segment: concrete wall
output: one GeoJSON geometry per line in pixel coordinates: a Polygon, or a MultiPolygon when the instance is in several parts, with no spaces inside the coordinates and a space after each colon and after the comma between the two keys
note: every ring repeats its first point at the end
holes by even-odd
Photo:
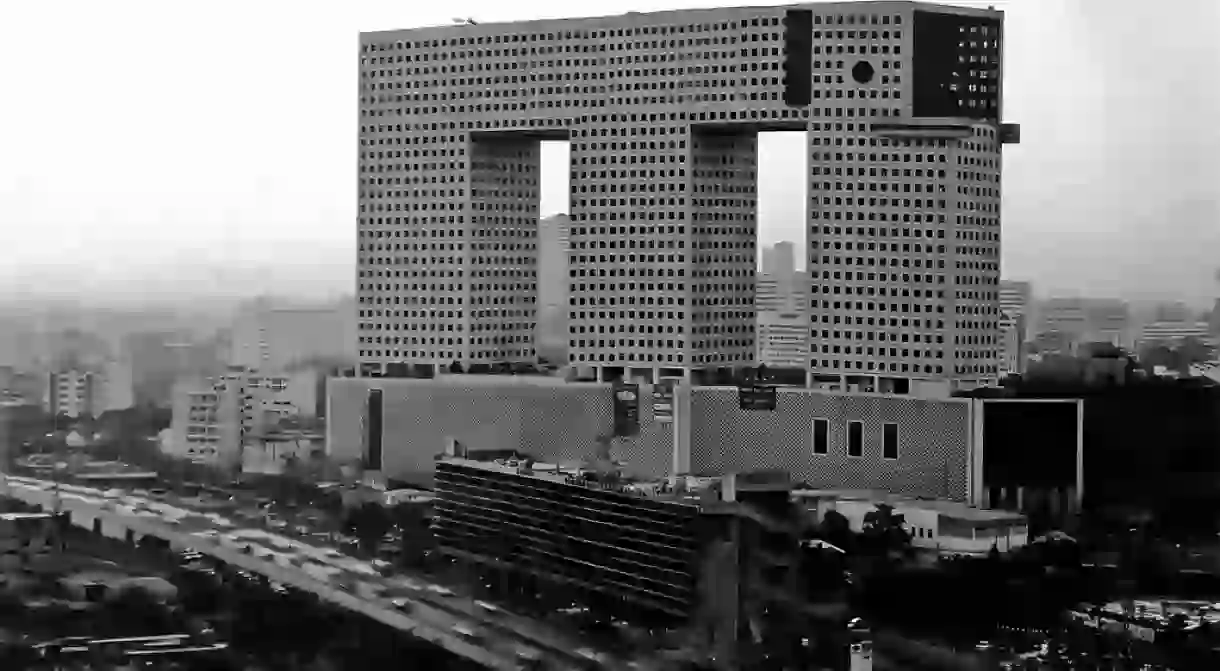
{"type": "MultiPolygon", "coordinates": [[[[896,493],[965,500],[971,489],[973,439],[971,403],[966,400],[921,400],[908,397],[831,393],[809,390],[780,390],[775,412],[740,410],[736,388],[701,387],[679,394],[675,402],[679,416],[689,418],[689,436],[680,441],[679,471],[716,476],[725,472],[780,468],[816,488],[878,489],[896,493]],[[881,459],[881,423],[898,423],[901,442],[899,460],[881,459]],[[846,456],[846,421],[859,419],[865,423],[865,456],[846,456]],[[831,454],[812,454],[812,419],[830,420],[831,454]]],[[[612,433],[613,409],[609,383],[566,383],[561,380],[482,376],[443,376],[434,380],[371,378],[337,378],[329,381],[328,449],[336,460],[359,459],[363,448],[361,415],[369,388],[384,389],[383,471],[388,477],[430,481],[435,456],[443,451],[446,438],[453,438],[475,448],[524,450],[542,461],[573,462],[592,454],[597,436],[612,433]]],[[[654,420],[650,386],[641,386],[640,434],[614,443],[613,454],[636,473],[654,478],[674,473],[674,424],[654,420]]]]}
{"type": "MultiPolygon", "coordinates": [[[[596,437],[613,433],[613,400],[609,383],[567,383],[547,378],[460,376],[443,376],[435,380],[356,378],[333,378],[328,385],[327,450],[338,461],[360,458],[363,447],[361,420],[369,388],[384,389],[383,472],[390,477],[431,482],[435,456],[443,451],[447,437],[477,449],[520,449],[551,463],[577,461],[593,453],[596,437]]],[[[668,474],[672,460],[671,425],[653,421],[650,387],[641,387],[640,435],[614,441],[613,456],[628,463],[633,471],[656,477],[668,474]]]]}

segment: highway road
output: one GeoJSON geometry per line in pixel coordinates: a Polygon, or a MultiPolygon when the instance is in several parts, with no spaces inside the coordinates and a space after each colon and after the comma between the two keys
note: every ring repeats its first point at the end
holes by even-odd
{"type": "MultiPolygon", "coordinates": [[[[104,490],[11,475],[6,476],[0,493],[43,507],[72,513],[73,523],[116,537],[125,537],[129,528],[135,536],[154,535],[180,548],[188,547],[285,584],[289,584],[423,638],[488,667],[498,669],[546,668],[568,671],[575,668],[646,668],[596,651],[583,642],[552,631],[531,618],[518,617],[497,606],[477,602],[446,587],[408,576],[382,574],[382,566],[347,556],[337,548],[312,537],[309,542],[241,521],[200,499],[188,499],[168,493],[155,496],[138,490],[104,490]]],[[[243,517],[261,520],[262,512],[251,508],[243,517]]]]}

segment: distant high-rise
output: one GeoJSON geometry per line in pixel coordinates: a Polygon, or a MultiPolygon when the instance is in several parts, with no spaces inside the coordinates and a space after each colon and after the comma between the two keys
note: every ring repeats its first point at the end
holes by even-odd
{"type": "Polygon", "coordinates": [[[805,368],[809,349],[808,319],[806,312],[791,312],[767,311],[758,313],[758,359],[760,363],[773,367],[794,368],[805,368]]]}
{"type": "Polygon", "coordinates": [[[170,331],[131,333],[124,338],[122,360],[130,362],[134,404],[140,405],[149,404],[163,406],[169,405],[175,380],[181,377],[213,375],[221,371],[222,363],[214,342],[195,342],[191,333],[170,331]]]}
{"type": "Polygon", "coordinates": [[[1154,315],[1154,321],[1168,323],[1177,322],[1181,323],[1196,322],[1196,313],[1185,302],[1179,301],[1172,302],[1160,303],[1156,305],[1154,315]]]}
{"type": "Polygon", "coordinates": [[[560,214],[544,218],[539,222],[538,267],[538,293],[539,311],[538,330],[536,336],[540,350],[556,347],[564,348],[565,360],[568,336],[567,317],[569,235],[570,219],[567,215],[560,214]]]}
{"type": "Polygon", "coordinates": [[[999,290],[999,302],[1001,310],[1013,317],[1023,316],[1029,319],[1033,317],[1032,285],[1029,281],[1001,280],[999,290]]]}
{"type": "Polygon", "coordinates": [[[808,131],[806,186],[811,347],[808,366],[815,375],[853,384],[856,377],[903,387],[913,381],[971,386],[997,379],[1001,147],[1019,135],[1001,122],[1002,11],[911,2],[842,3],[786,7],[737,7],[514,23],[475,23],[361,34],[360,45],[358,200],[358,353],[361,373],[378,374],[396,362],[421,370],[534,358],[538,303],[539,143],[545,139],[570,140],[569,363],[597,369],[601,378],[632,374],[700,376],[708,369],[752,364],[757,354],[755,306],[758,128],[808,131]]]}
{"type": "Polygon", "coordinates": [[[305,361],[324,359],[349,360],[353,357],[354,307],[345,302],[322,305],[276,305],[264,300],[240,308],[232,328],[229,361],[230,365],[254,370],[282,372],[305,361]]]}
{"type": "Polygon", "coordinates": [[[1055,297],[1048,300],[1040,307],[1041,331],[1061,333],[1078,343],[1108,342],[1119,347],[1129,348],[1133,346],[1133,334],[1129,306],[1125,301],[1114,299],[1068,297],[1055,297]]]}
{"type": "Polygon", "coordinates": [[[786,276],[759,274],[756,279],[755,305],[757,313],[776,312],[808,314],[809,281],[806,273],[798,271],[786,276]]]}
{"type": "Polygon", "coordinates": [[[789,241],[783,241],[763,249],[763,265],[762,270],[763,274],[781,277],[791,277],[796,271],[796,249],[795,244],[789,241]]]}

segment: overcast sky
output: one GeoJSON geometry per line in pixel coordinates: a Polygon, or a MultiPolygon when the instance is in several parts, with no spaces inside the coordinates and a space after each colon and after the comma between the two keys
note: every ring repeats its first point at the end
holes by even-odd
{"type": "MultiPolygon", "coordinates": [[[[19,292],[107,295],[137,291],[157,296],[208,289],[321,292],[349,290],[353,282],[358,32],[449,23],[455,16],[497,21],[710,6],[717,0],[605,0],[581,4],[556,0],[451,0],[443,4],[403,0],[292,1],[42,0],[0,4],[0,228],[4,257],[0,265],[0,294],[19,292]]],[[[1220,48],[1214,32],[1220,24],[1220,0],[996,0],[1007,13],[1005,118],[1023,124],[1023,145],[1006,149],[1004,183],[1004,275],[1033,280],[1040,291],[1149,298],[1180,296],[1198,301],[1217,292],[1213,271],[1220,263],[1220,48]]],[[[762,242],[803,239],[799,143],[766,137],[762,147],[762,242]]],[[[549,161],[543,211],[566,209],[564,169],[549,161]]]]}

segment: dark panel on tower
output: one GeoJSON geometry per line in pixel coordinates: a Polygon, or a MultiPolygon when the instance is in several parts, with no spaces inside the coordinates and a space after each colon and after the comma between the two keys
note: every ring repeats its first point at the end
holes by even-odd
{"type": "Polygon", "coordinates": [[[786,11],[783,21],[784,30],[783,77],[784,88],[783,99],[786,105],[801,107],[810,106],[812,99],[812,56],[813,12],[809,10],[794,9],[786,11]]]}
{"type": "Polygon", "coordinates": [[[365,458],[365,468],[374,471],[382,470],[383,434],[383,393],[381,389],[370,389],[367,398],[367,420],[365,424],[365,443],[367,447],[365,458]]]}
{"type": "Polygon", "coordinates": [[[997,18],[986,18],[918,10],[914,12],[913,96],[913,117],[962,117],[998,122],[1000,111],[1000,71],[1002,22],[997,18]]]}
{"type": "Polygon", "coordinates": [[[986,487],[1029,487],[1042,488],[1073,487],[1077,485],[1078,412],[1076,403],[1050,401],[1044,402],[1010,402],[996,400],[983,403],[983,480],[986,487]]]}

